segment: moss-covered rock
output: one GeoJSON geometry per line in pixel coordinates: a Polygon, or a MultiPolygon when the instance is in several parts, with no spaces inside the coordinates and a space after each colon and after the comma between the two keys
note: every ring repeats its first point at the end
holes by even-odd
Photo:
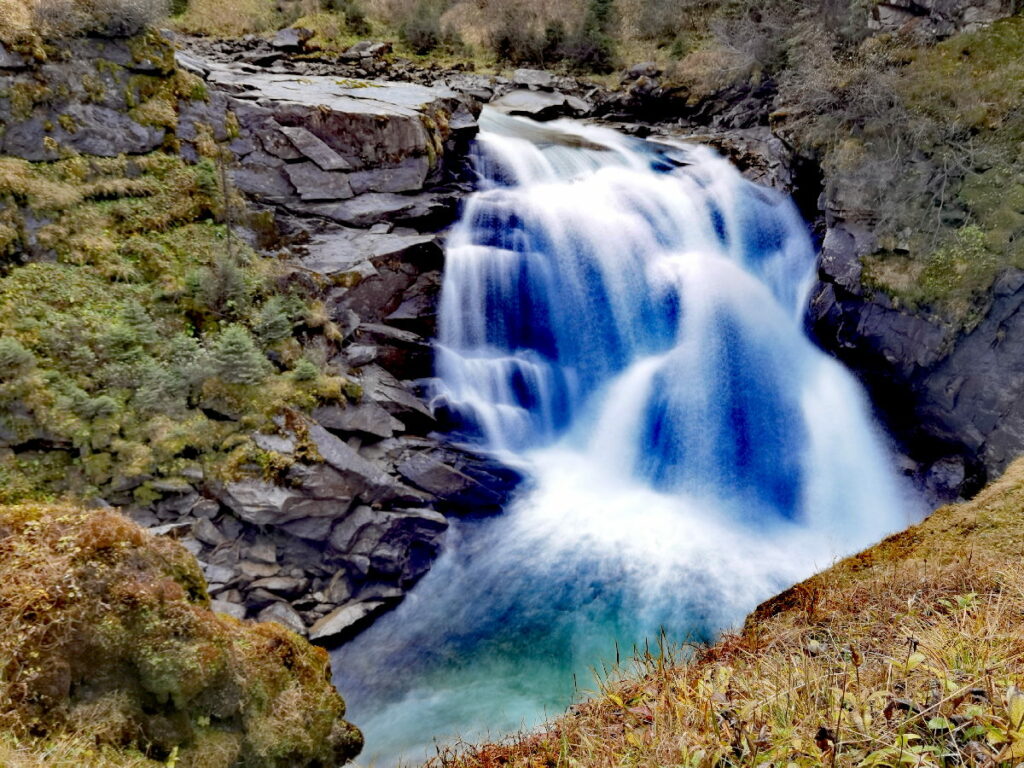
{"type": "Polygon", "coordinates": [[[346,706],[331,684],[327,654],[276,624],[254,624],[211,613],[203,577],[194,558],[172,540],[152,537],[113,511],[89,511],[67,506],[0,506],[0,623],[6,628],[0,641],[0,727],[23,751],[86,734],[89,749],[114,748],[104,765],[117,766],[142,757],[195,768],[337,766],[357,755],[363,738],[343,717],[346,706]]]}

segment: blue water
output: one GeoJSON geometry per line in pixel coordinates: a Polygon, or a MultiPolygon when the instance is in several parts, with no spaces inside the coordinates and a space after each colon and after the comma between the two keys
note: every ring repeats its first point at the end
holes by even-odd
{"type": "Polygon", "coordinates": [[[506,511],[494,519],[453,525],[443,556],[402,605],[334,656],[338,683],[368,741],[363,766],[418,761],[454,738],[498,737],[560,713],[579,689],[593,686],[592,669],[665,631],[671,640],[710,640],[772,593],[907,524],[906,506],[859,384],[804,336],[802,318],[816,258],[805,226],[789,199],[747,182],[725,160],[700,147],[662,147],[571,122],[543,126],[488,113],[475,154],[481,181],[450,238],[441,301],[434,404],[457,423],[456,435],[521,467],[529,479],[506,511]]]}

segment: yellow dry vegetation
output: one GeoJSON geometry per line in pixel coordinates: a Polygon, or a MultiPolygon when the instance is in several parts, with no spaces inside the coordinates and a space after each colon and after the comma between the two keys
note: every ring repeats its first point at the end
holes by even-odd
{"type": "Polygon", "coordinates": [[[32,0],[0,0],[0,41],[7,42],[12,42],[31,31],[32,13],[32,0]]]}
{"type": "MultiPolygon", "coordinates": [[[[233,0],[229,3],[222,0],[191,0],[185,13],[175,19],[174,24],[177,29],[186,33],[227,37],[268,32],[278,28],[286,21],[277,10],[277,4],[271,0],[233,0]]],[[[316,2],[310,4],[315,7],[316,2]]]]}
{"type": "Polygon", "coordinates": [[[782,593],[757,609],[739,634],[723,637],[717,644],[677,654],[647,654],[634,660],[634,668],[537,734],[524,735],[504,744],[452,750],[431,764],[472,768],[563,766],[567,768],[716,766],[1012,766],[1024,761],[1024,615],[1024,459],[971,502],[940,509],[922,523],[782,593]]]}

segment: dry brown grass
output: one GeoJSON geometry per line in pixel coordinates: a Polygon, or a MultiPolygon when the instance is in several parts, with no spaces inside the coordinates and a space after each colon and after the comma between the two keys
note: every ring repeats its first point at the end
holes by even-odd
{"type": "Polygon", "coordinates": [[[29,44],[36,35],[48,38],[76,35],[91,32],[119,35],[133,35],[149,25],[161,21],[167,14],[169,7],[168,0],[0,0],[0,41],[21,48],[29,44]]]}
{"type": "Polygon", "coordinates": [[[687,766],[985,766],[1018,765],[1024,758],[1024,571],[1019,557],[1024,548],[1024,461],[1020,462],[970,504],[943,508],[921,524],[831,568],[759,607],[739,635],[728,636],[712,647],[693,649],[687,662],[674,662],[669,654],[641,656],[623,681],[603,686],[601,695],[576,707],[542,731],[505,744],[472,748],[437,759],[433,765],[473,768],[558,766],[595,768],[687,766]]]}
{"type": "Polygon", "coordinates": [[[174,20],[174,26],[180,31],[191,34],[227,37],[263,33],[278,29],[286,21],[277,10],[277,4],[271,0],[232,0],[228,3],[223,0],[190,0],[186,13],[174,20]]]}

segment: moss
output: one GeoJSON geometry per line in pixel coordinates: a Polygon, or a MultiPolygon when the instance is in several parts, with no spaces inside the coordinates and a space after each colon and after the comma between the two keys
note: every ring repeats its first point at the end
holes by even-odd
{"type": "Polygon", "coordinates": [[[177,755],[179,765],[225,768],[238,765],[266,768],[338,765],[356,755],[362,738],[344,719],[344,702],[329,683],[328,655],[277,625],[254,625],[210,613],[203,580],[194,558],[172,540],[151,537],[117,513],[38,504],[0,507],[0,616],[6,630],[0,641],[0,696],[6,704],[0,714],[0,759],[10,744],[23,754],[41,756],[57,744],[73,755],[83,734],[94,752],[100,749],[107,762],[83,761],[77,765],[145,765],[177,755]]]}
{"type": "MultiPolygon", "coordinates": [[[[4,471],[10,482],[7,498],[35,498],[64,493],[148,502],[158,495],[140,482],[133,496],[114,490],[132,478],[172,477],[191,462],[204,465],[213,476],[232,461],[232,439],[263,427],[284,408],[310,409],[340,397],[340,385],[324,377],[297,382],[285,368],[301,358],[301,347],[292,335],[297,320],[315,314],[311,295],[279,292],[287,267],[279,261],[262,259],[219,224],[225,205],[218,172],[212,162],[189,166],[176,157],[156,154],[130,158],[72,158],[42,165],[0,157],[0,199],[9,202],[0,218],[5,252],[15,255],[31,246],[52,261],[11,266],[0,277],[0,333],[29,349],[38,365],[12,380],[0,382],[0,404],[9,416],[4,424],[26,442],[44,434],[61,445],[66,464],[39,466],[9,460],[4,471]],[[282,315],[285,337],[259,341],[259,356],[275,347],[284,361],[261,386],[238,385],[219,380],[206,362],[223,325],[237,324],[252,332],[269,312],[282,315]],[[26,239],[23,211],[47,222],[26,239]],[[203,408],[234,416],[234,421],[212,420],[203,408]]],[[[336,344],[329,319],[302,326],[303,335],[323,334],[328,344],[336,344]]],[[[243,204],[229,189],[232,208],[241,212],[243,204]]]]}
{"type": "Polygon", "coordinates": [[[150,29],[128,40],[128,46],[134,63],[141,64],[155,65],[161,74],[170,75],[176,71],[175,52],[173,44],[154,29],[150,29]]]}
{"type": "Polygon", "coordinates": [[[48,103],[53,94],[52,90],[44,83],[33,81],[26,81],[22,80],[14,83],[11,87],[8,96],[11,102],[12,112],[15,118],[24,120],[30,118],[38,106],[48,103]]]}

